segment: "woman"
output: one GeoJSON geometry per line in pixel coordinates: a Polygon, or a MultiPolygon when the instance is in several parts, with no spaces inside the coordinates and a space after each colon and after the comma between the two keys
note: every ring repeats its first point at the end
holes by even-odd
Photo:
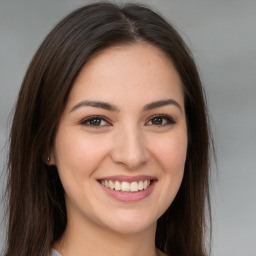
{"type": "Polygon", "coordinates": [[[81,255],[174,255],[205,256],[205,200],[209,198],[208,185],[209,135],[204,97],[199,76],[190,53],[178,33],[161,17],[150,9],[137,5],[126,5],[121,7],[108,3],[97,3],[76,10],[60,22],[45,39],[33,59],[25,76],[19,95],[11,129],[9,163],[9,220],[6,256],[22,255],[60,255],[64,256],[81,255]]]}

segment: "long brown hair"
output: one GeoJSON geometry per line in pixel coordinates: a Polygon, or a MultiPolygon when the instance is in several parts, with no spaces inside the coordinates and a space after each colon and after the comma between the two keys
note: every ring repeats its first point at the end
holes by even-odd
{"type": "Polygon", "coordinates": [[[189,51],[182,39],[173,27],[155,12],[143,6],[130,4],[122,6],[118,6],[108,3],[96,3],[81,8],[73,12],[56,25],[43,42],[34,57],[27,71],[21,87],[16,105],[10,136],[9,163],[8,167],[9,177],[7,188],[9,203],[9,217],[6,252],[6,256],[48,256],[53,243],[59,239],[65,231],[67,220],[63,188],[60,181],[56,167],[46,165],[46,159],[53,142],[57,125],[65,107],[68,96],[74,82],[80,70],[91,56],[97,52],[113,45],[124,44],[131,44],[141,41],[151,44],[163,50],[175,66],[183,83],[189,140],[183,181],[176,198],[164,214],[158,221],[156,235],[156,246],[167,254],[179,256],[205,256],[205,230],[206,226],[205,213],[207,198],[209,204],[209,186],[208,181],[210,137],[204,95],[197,69],[189,51]]]}

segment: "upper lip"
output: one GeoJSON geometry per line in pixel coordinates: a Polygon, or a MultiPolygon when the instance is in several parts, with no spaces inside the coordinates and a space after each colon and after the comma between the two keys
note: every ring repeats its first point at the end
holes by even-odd
{"type": "Polygon", "coordinates": [[[120,181],[124,181],[131,182],[136,181],[153,180],[157,180],[157,178],[153,176],[143,175],[130,176],[122,175],[117,175],[113,176],[108,176],[96,179],[100,181],[101,180],[105,180],[120,181]]]}

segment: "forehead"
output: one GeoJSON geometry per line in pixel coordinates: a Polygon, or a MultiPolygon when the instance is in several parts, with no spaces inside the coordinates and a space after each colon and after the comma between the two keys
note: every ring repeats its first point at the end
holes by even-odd
{"type": "Polygon", "coordinates": [[[92,98],[99,97],[103,100],[107,101],[111,101],[129,97],[131,100],[135,100],[136,96],[140,96],[141,101],[149,100],[150,97],[153,100],[158,100],[158,98],[166,98],[166,93],[170,96],[177,97],[183,99],[182,85],[181,80],[170,58],[160,49],[152,45],[143,43],[114,46],[97,53],[85,64],[75,81],[72,88],[69,99],[69,103],[78,100],[82,100],[87,97],[92,98]]]}

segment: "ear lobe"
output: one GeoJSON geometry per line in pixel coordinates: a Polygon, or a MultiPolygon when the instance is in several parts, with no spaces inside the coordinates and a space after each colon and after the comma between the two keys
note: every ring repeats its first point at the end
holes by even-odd
{"type": "Polygon", "coordinates": [[[52,149],[50,153],[50,154],[47,155],[46,160],[46,164],[50,166],[52,166],[56,164],[55,157],[52,149]]]}

